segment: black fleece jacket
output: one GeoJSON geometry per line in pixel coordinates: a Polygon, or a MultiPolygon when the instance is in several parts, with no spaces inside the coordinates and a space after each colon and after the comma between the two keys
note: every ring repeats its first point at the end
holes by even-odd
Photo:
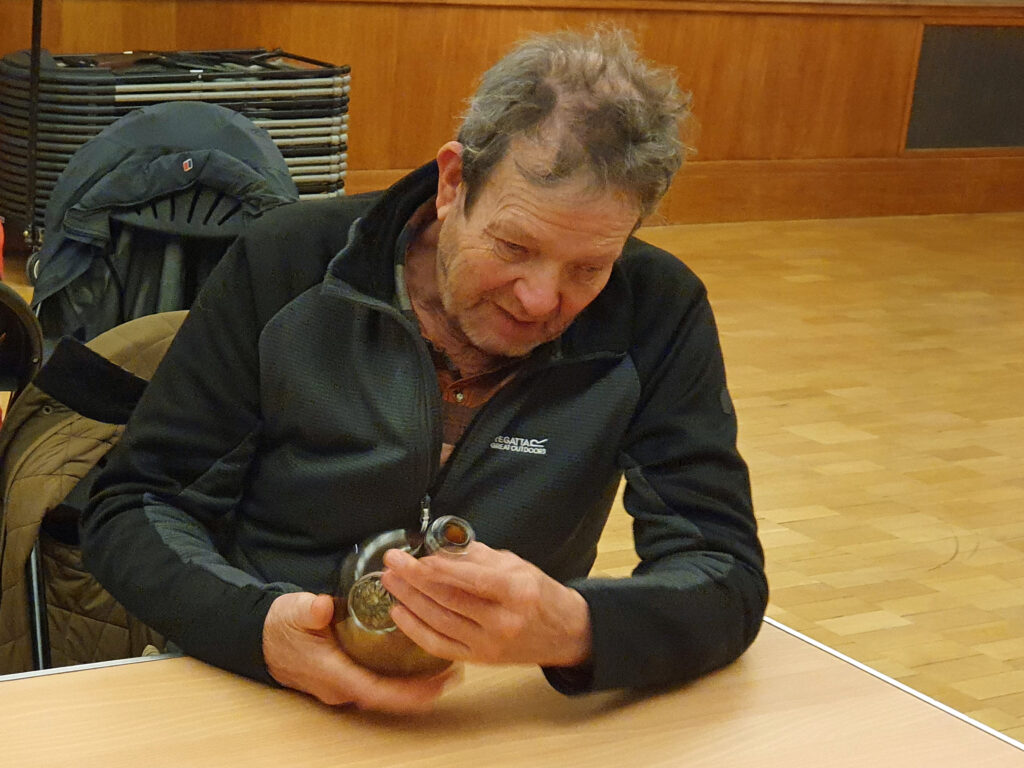
{"type": "Polygon", "coordinates": [[[198,658],[269,682],[261,650],[263,622],[272,600],[286,591],[330,589],[330,575],[351,545],[379,531],[417,525],[421,502],[429,497],[434,515],[457,514],[469,520],[484,543],[513,551],[582,593],[593,617],[593,655],[588,675],[570,677],[548,670],[550,682],[564,692],[676,684],[734,661],[755,638],[766,606],[767,588],[751,503],[747,468],[735,449],[736,432],[715,325],[704,286],[677,258],[631,238],[605,289],[559,339],[535,352],[517,377],[481,409],[444,467],[440,468],[440,396],[430,356],[417,328],[394,306],[394,242],[411,213],[436,190],[437,168],[431,163],[383,193],[290,205],[271,212],[239,239],[208,280],[96,484],[82,526],[86,565],[131,612],[198,658]],[[617,486],[623,474],[640,564],[629,579],[587,579],[617,486]]]}

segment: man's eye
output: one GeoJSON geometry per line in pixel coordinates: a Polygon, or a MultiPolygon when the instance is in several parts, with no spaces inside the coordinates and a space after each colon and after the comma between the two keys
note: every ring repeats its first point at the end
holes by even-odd
{"type": "Polygon", "coordinates": [[[528,249],[523,245],[510,241],[498,238],[497,241],[501,250],[507,254],[514,257],[521,257],[527,255],[528,249]]]}
{"type": "Polygon", "coordinates": [[[604,268],[599,266],[585,265],[576,266],[576,274],[578,278],[585,281],[593,279],[602,273],[604,268]]]}

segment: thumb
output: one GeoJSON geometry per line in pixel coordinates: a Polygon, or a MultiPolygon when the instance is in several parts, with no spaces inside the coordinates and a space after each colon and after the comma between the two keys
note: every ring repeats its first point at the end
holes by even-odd
{"type": "Polygon", "coordinates": [[[334,609],[333,600],[330,596],[322,594],[302,593],[294,605],[293,614],[293,621],[299,629],[315,631],[325,629],[330,623],[333,617],[334,609]]]}
{"type": "Polygon", "coordinates": [[[310,602],[309,615],[313,624],[312,629],[323,629],[329,626],[334,616],[334,602],[333,598],[325,594],[319,594],[310,602]]]}

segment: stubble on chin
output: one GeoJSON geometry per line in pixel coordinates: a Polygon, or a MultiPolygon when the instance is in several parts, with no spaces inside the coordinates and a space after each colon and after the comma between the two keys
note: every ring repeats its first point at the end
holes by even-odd
{"type": "MultiPolygon", "coordinates": [[[[519,341],[503,337],[498,330],[487,326],[487,317],[479,318],[479,322],[460,323],[460,327],[468,340],[478,349],[492,355],[508,358],[519,358],[527,356],[536,348],[560,336],[565,328],[556,328],[551,324],[546,324],[536,337],[519,341]]],[[[503,310],[495,306],[491,311],[499,315],[503,310]]]]}

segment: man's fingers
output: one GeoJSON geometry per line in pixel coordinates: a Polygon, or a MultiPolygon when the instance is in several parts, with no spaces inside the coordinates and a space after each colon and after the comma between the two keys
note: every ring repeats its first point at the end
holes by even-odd
{"type": "Polygon", "coordinates": [[[426,711],[455,676],[452,672],[430,677],[408,678],[389,678],[378,675],[356,664],[339,647],[329,627],[334,611],[333,599],[326,595],[314,595],[310,593],[287,593],[274,600],[264,622],[263,643],[264,660],[271,676],[283,685],[311,694],[323,702],[333,706],[352,704],[361,708],[398,713],[426,711]]]}
{"type": "Polygon", "coordinates": [[[391,615],[397,627],[411,640],[424,650],[433,655],[442,658],[461,660],[470,658],[472,651],[464,636],[460,639],[444,634],[434,627],[426,622],[406,606],[402,605],[397,605],[392,608],[391,615]]]}
{"type": "Polygon", "coordinates": [[[411,584],[395,572],[388,571],[382,575],[382,584],[398,601],[436,630],[451,637],[460,638],[478,629],[480,624],[486,622],[495,605],[457,588],[433,581],[420,581],[415,585],[411,584]]]}
{"type": "Polygon", "coordinates": [[[443,690],[453,675],[450,671],[429,677],[392,678],[379,675],[355,663],[336,648],[324,646],[321,653],[317,655],[319,659],[318,669],[309,692],[325,703],[334,706],[350,704],[362,709],[399,713],[427,711],[443,690]]]}
{"type": "Polygon", "coordinates": [[[419,712],[428,710],[448,684],[452,684],[461,677],[461,669],[451,667],[437,674],[427,677],[389,677],[377,674],[356,664],[343,655],[339,654],[327,666],[323,680],[326,695],[316,694],[321,700],[333,705],[349,703],[361,709],[396,713],[419,712]]]}
{"type": "MultiPolygon", "coordinates": [[[[418,559],[394,549],[384,554],[384,563],[388,568],[423,591],[427,591],[426,585],[447,586],[489,601],[502,602],[505,597],[505,589],[508,574],[501,564],[503,554],[475,541],[463,556],[453,557],[439,555],[418,559]]],[[[429,590],[429,594],[440,602],[447,604],[442,593],[436,590],[429,590]]]]}
{"type": "Polygon", "coordinates": [[[359,694],[354,697],[353,702],[360,709],[398,713],[412,713],[428,711],[444,690],[461,679],[461,667],[453,666],[441,673],[430,677],[392,678],[375,676],[372,684],[360,690],[359,694]]]}
{"type": "Polygon", "coordinates": [[[429,652],[444,658],[467,658],[474,638],[480,634],[481,629],[479,621],[484,612],[476,604],[480,600],[470,595],[462,595],[462,604],[451,599],[452,609],[440,604],[393,573],[385,573],[382,582],[400,603],[391,610],[391,615],[397,626],[416,643],[429,652]]]}

